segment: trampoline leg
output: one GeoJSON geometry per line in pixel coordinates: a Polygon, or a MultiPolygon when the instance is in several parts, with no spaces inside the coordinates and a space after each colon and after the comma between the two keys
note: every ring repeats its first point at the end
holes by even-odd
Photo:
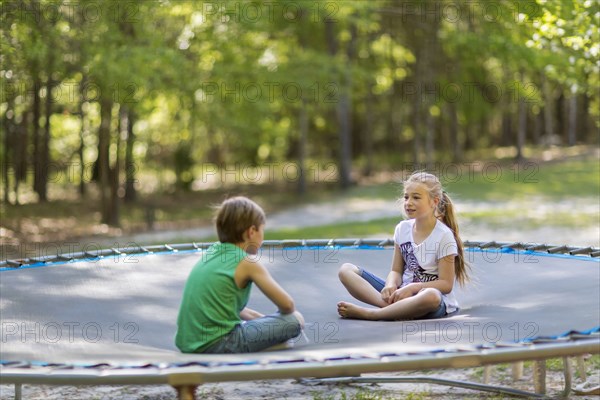
{"type": "Polygon", "coordinates": [[[22,400],[22,384],[15,384],[15,394],[14,396],[15,400],[22,400]]]}
{"type": "Polygon", "coordinates": [[[572,388],[572,366],[570,358],[566,357],[563,358],[564,380],[564,389],[561,397],[564,398],[568,398],[572,388]]]}
{"type": "Polygon", "coordinates": [[[539,360],[534,362],[533,369],[533,373],[535,392],[538,394],[546,395],[546,360],[539,360]]]}
{"type": "Polygon", "coordinates": [[[487,365],[485,366],[484,367],[484,374],[483,378],[484,384],[489,384],[491,380],[492,365],[487,365]]]}
{"type": "Polygon", "coordinates": [[[586,371],[585,360],[583,355],[579,355],[581,356],[577,356],[577,367],[579,374],[580,380],[581,378],[584,382],[587,381],[587,375],[586,371]]]}
{"type": "Polygon", "coordinates": [[[521,360],[521,362],[516,362],[512,364],[512,377],[513,381],[520,380],[523,376],[523,372],[524,364],[521,360]]]}
{"type": "Polygon", "coordinates": [[[175,388],[177,391],[179,400],[195,400],[195,392],[198,386],[194,385],[183,385],[181,386],[176,386],[175,388]]]}

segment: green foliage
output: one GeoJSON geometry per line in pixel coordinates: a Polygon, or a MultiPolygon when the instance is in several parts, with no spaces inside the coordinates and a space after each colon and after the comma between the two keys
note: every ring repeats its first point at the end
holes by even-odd
{"type": "Polygon", "coordinates": [[[80,146],[88,163],[97,156],[100,102],[109,100],[112,105],[110,160],[113,167],[123,152],[117,119],[118,109],[126,108],[136,115],[134,156],[137,168],[160,177],[157,171],[177,175],[167,183],[189,187],[195,166],[208,162],[219,166],[311,159],[341,163],[339,139],[341,101],[349,101],[353,156],[350,161],[373,164],[375,160],[390,160],[386,167],[397,168],[402,161],[463,161],[468,151],[500,145],[514,145],[520,100],[526,102],[527,128],[526,142],[536,144],[551,133],[564,137],[567,131],[566,102],[576,96],[576,141],[596,143],[595,129],[600,125],[600,105],[598,1],[548,1],[448,2],[342,1],[272,1],[236,2],[156,1],[126,2],[111,0],[91,4],[51,0],[3,2],[0,35],[0,108],[7,137],[0,145],[7,163],[21,162],[11,150],[19,129],[29,132],[23,158],[27,164],[36,158],[34,129],[43,127],[44,115],[51,115],[50,158],[65,163],[77,161],[80,146]],[[39,121],[33,121],[34,103],[32,93],[40,92],[39,121]],[[301,135],[301,115],[308,119],[306,136],[301,135]],[[51,94],[39,89],[48,83],[55,84],[51,94]],[[52,97],[50,110],[43,106],[46,96],[52,97]],[[553,110],[543,123],[544,110],[553,110]]]}

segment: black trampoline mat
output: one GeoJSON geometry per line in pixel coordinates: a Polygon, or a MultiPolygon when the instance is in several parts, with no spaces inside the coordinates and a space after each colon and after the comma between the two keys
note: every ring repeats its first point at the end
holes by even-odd
{"type": "MultiPolygon", "coordinates": [[[[473,267],[473,281],[464,288],[456,288],[461,311],[443,319],[384,322],[341,319],[337,314],[336,303],[341,300],[356,302],[338,280],[337,271],[342,262],[350,262],[362,266],[385,278],[390,268],[392,250],[377,248],[271,248],[264,248],[256,258],[267,267],[278,282],[293,296],[297,308],[305,317],[307,342],[300,338],[291,349],[242,355],[196,355],[179,353],[173,342],[180,299],[187,275],[202,253],[188,252],[120,257],[0,271],[1,360],[92,365],[111,363],[138,365],[146,363],[183,363],[192,361],[239,362],[262,360],[321,359],[339,356],[413,352],[469,348],[483,344],[521,341],[541,336],[557,336],[572,330],[585,331],[600,326],[600,270],[596,259],[570,256],[548,256],[535,253],[505,252],[467,252],[473,267]]],[[[275,308],[255,286],[248,306],[266,314],[276,312],[275,308]]]]}

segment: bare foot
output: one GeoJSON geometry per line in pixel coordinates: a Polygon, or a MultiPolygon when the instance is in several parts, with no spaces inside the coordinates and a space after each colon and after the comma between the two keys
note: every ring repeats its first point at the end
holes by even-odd
{"type": "Polygon", "coordinates": [[[360,319],[373,319],[372,312],[374,310],[367,308],[363,307],[350,303],[341,301],[337,305],[338,310],[338,314],[343,318],[360,319]]]}

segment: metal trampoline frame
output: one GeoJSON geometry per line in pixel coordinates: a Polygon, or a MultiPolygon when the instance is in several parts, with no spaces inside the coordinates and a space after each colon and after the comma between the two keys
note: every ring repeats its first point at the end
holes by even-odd
{"type": "MultiPolygon", "coordinates": [[[[177,389],[180,399],[194,398],[195,387],[205,383],[281,379],[297,379],[307,384],[378,382],[409,382],[432,383],[527,397],[545,398],[545,359],[563,358],[565,385],[562,395],[566,397],[571,391],[572,369],[569,357],[578,357],[580,372],[583,364],[582,356],[588,354],[600,354],[600,326],[585,332],[569,332],[557,337],[539,337],[523,342],[510,342],[464,346],[432,351],[376,354],[371,353],[349,354],[345,357],[300,359],[294,358],[273,361],[251,360],[241,363],[211,363],[193,362],[181,364],[154,364],[120,365],[102,364],[84,367],[68,364],[33,363],[16,360],[0,360],[0,384],[15,384],[15,399],[22,399],[22,384],[77,385],[145,385],[168,384],[177,389]],[[387,377],[365,378],[360,374],[373,373],[475,367],[506,363],[521,363],[525,361],[535,361],[536,376],[535,393],[495,386],[425,377],[387,377]]],[[[213,243],[187,243],[107,249],[94,252],[82,252],[0,262],[0,270],[26,268],[103,258],[207,249],[213,243]]],[[[587,259],[600,257],[600,248],[520,243],[467,241],[464,246],[471,251],[520,252],[528,254],[562,254],[587,259]]],[[[393,245],[393,239],[315,239],[311,240],[266,240],[262,247],[359,247],[364,246],[385,248],[393,245]]]]}

